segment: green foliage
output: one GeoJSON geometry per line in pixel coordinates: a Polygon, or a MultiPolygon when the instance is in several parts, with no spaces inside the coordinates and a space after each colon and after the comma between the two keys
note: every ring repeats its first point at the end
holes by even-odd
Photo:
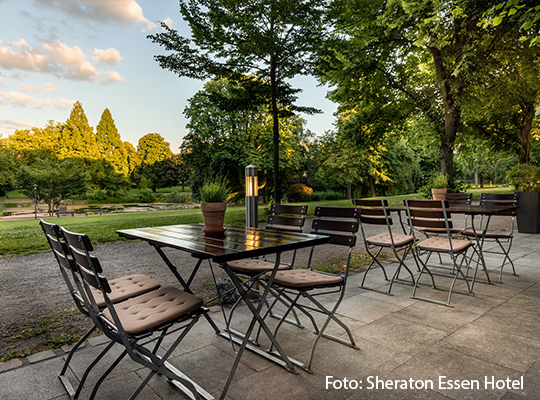
{"type": "Polygon", "coordinates": [[[149,189],[141,189],[139,192],[138,197],[139,201],[143,203],[148,203],[156,201],[156,195],[149,189]]]}
{"type": "Polygon", "coordinates": [[[175,192],[171,193],[168,193],[163,195],[163,201],[169,203],[174,203],[189,204],[193,203],[191,193],[179,192],[175,192]]]}
{"type": "Polygon", "coordinates": [[[85,195],[86,199],[90,201],[95,201],[106,200],[108,197],[107,192],[104,190],[99,189],[95,190],[88,190],[85,195]]]}
{"type": "Polygon", "coordinates": [[[309,201],[310,195],[314,194],[313,193],[313,189],[301,183],[297,183],[290,186],[287,191],[286,195],[288,202],[305,202],[309,201]]]}
{"type": "Polygon", "coordinates": [[[16,208],[18,207],[18,203],[5,202],[4,204],[3,202],[3,206],[6,208],[16,208]]]}
{"type": "Polygon", "coordinates": [[[448,189],[448,177],[443,173],[439,173],[435,175],[434,175],[431,180],[431,187],[437,189],[448,189]]]}
{"type": "Polygon", "coordinates": [[[121,139],[109,109],[105,109],[102,114],[99,122],[96,128],[96,140],[99,154],[113,166],[115,172],[125,176],[129,173],[128,156],[125,146],[121,139]]]}
{"type": "Polygon", "coordinates": [[[250,88],[244,102],[233,104],[234,109],[265,105],[272,114],[272,153],[275,195],[280,199],[281,188],[280,163],[280,116],[289,116],[295,111],[310,113],[319,112],[313,108],[295,106],[296,94],[301,90],[292,88],[288,80],[300,74],[309,74],[312,70],[313,55],[322,43],[322,34],[326,32],[326,13],[330,2],[309,0],[268,0],[252,2],[220,0],[209,1],[181,0],[180,11],[184,20],[190,25],[191,35],[186,37],[162,23],[163,32],[148,36],[153,41],[173,53],[155,56],[161,67],[172,71],[182,76],[198,79],[226,77],[249,84],[250,88]],[[257,76],[256,80],[249,79],[251,75],[257,76]]]}
{"type": "Polygon", "coordinates": [[[58,155],[59,159],[73,158],[88,159],[93,159],[98,158],[99,154],[95,136],[92,128],[89,124],[81,103],[77,101],[74,104],[69,117],[60,132],[59,141],[60,147],[58,151],[58,155]]]}
{"type": "Polygon", "coordinates": [[[52,215],[55,208],[59,206],[61,200],[71,196],[84,194],[86,191],[86,175],[80,165],[72,160],[67,160],[57,164],[53,162],[44,160],[39,160],[30,166],[22,165],[18,167],[15,173],[14,178],[15,185],[19,187],[22,192],[32,199],[34,196],[34,184],[37,185],[37,198],[46,202],[49,208],[49,215],[52,215]]]}
{"type": "Polygon", "coordinates": [[[515,166],[508,172],[507,177],[509,183],[514,186],[516,191],[525,192],[536,192],[540,191],[540,168],[538,167],[525,164],[519,164],[515,166]]]}
{"type": "Polygon", "coordinates": [[[227,185],[227,181],[223,177],[219,176],[215,178],[205,181],[200,190],[200,198],[201,202],[207,203],[218,202],[226,202],[230,193],[227,185]]]}
{"type": "Polygon", "coordinates": [[[152,165],[167,158],[172,156],[172,152],[170,148],[170,144],[164,140],[164,139],[159,133],[149,133],[140,138],[138,142],[137,151],[140,162],[144,165],[152,165]]]}

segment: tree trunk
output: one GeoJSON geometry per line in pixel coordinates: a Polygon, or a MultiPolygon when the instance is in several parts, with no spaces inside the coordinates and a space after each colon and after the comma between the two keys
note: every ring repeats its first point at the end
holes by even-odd
{"type": "Polygon", "coordinates": [[[478,173],[478,168],[479,167],[475,166],[474,175],[475,189],[478,189],[479,180],[478,173]]]}
{"type": "Polygon", "coordinates": [[[448,178],[449,185],[453,187],[453,151],[457,130],[460,123],[461,113],[460,107],[456,104],[453,93],[448,80],[449,77],[443,63],[443,57],[440,49],[433,47],[428,48],[432,54],[436,72],[437,79],[440,87],[442,100],[444,108],[444,133],[441,132],[441,142],[439,155],[441,166],[441,170],[448,178]]]}
{"type": "Polygon", "coordinates": [[[377,197],[377,195],[373,178],[369,174],[368,178],[370,189],[370,197],[377,197]]]}
{"type": "Polygon", "coordinates": [[[519,164],[530,164],[530,138],[533,120],[535,116],[535,108],[533,103],[529,102],[526,106],[526,113],[525,117],[524,124],[520,132],[519,141],[518,139],[519,147],[518,152],[519,164]]]}
{"type": "Polygon", "coordinates": [[[347,199],[352,199],[352,182],[349,181],[347,185],[347,199]]]}
{"type": "Polygon", "coordinates": [[[273,156],[274,178],[274,200],[276,204],[281,204],[281,194],[279,170],[279,123],[277,101],[277,93],[276,70],[276,63],[275,56],[271,56],[270,76],[271,86],[271,100],[273,124],[273,156]]]}

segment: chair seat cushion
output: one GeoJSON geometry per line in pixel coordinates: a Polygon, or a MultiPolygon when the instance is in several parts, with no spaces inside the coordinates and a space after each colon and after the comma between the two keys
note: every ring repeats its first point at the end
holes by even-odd
{"type": "MultiPolygon", "coordinates": [[[[447,237],[432,237],[419,243],[418,245],[421,250],[433,251],[438,252],[450,252],[450,242],[447,237]]],[[[454,252],[459,252],[465,250],[472,245],[472,242],[468,240],[464,240],[452,239],[451,242],[452,248],[454,252]]]]}
{"type": "MultiPolygon", "coordinates": [[[[442,234],[446,235],[448,233],[447,232],[446,228],[421,228],[420,230],[428,234],[442,234]]],[[[455,228],[450,228],[449,230],[451,234],[461,233],[462,231],[461,229],[455,228]]]]}
{"type": "MultiPolygon", "coordinates": [[[[257,275],[274,269],[275,264],[276,263],[257,259],[248,259],[242,260],[232,261],[228,262],[229,267],[235,272],[247,275],[257,275]]],[[[289,266],[282,264],[280,264],[278,268],[280,270],[288,270],[289,266]]]]}
{"type": "MultiPolygon", "coordinates": [[[[325,274],[315,271],[304,269],[292,269],[294,270],[280,271],[277,272],[273,283],[282,286],[292,288],[312,288],[319,287],[334,286],[343,284],[343,279],[341,276],[325,274]]],[[[265,275],[268,279],[270,276],[270,272],[265,275]]]]}
{"type": "MultiPolygon", "coordinates": [[[[500,239],[508,239],[513,237],[513,235],[507,232],[506,232],[487,231],[485,234],[485,238],[500,239]]],[[[471,237],[475,237],[475,233],[472,229],[468,229],[463,232],[464,235],[471,237]]],[[[477,234],[479,238],[482,236],[483,232],[476,232],[476,236],[477,234]]]]}
{"type": "MultiPolygon", "coordinates": [[[[150,292],[149,292],[114,305],[117,314],[126,333],[130,335],[136,335],[168,323],[197,310],[202,306],[204,300],[176,288],[166,287],[150,292]]],[[[103,317],[114,324],[110,311],[106,308],[103,312],[103,317]]]]}
{"type": "MultiPolygon", "coordinates": [[[[388,247],[392,245],[392,239],[389,233],[385,232],[372,237],[365,239],[368,243],[384,247],[388,247]]],[[[395,247],[400,247],[411,243],[415,240],[412,235],[396,234],[392,235],[394,242],[395,247]]]]}
{"type": "MultiPolygon", "coordinates": [[[[108,295],[113,303],[117,303],[142,294],[158,289],[161,285],[156,281],[142,274],[133,274],[108,281],[112,291],[108,295]]],[[[98,307],[103,309],[105,306],[104,298],[100,290],[91,287],[92,293],[98,307]]]]}

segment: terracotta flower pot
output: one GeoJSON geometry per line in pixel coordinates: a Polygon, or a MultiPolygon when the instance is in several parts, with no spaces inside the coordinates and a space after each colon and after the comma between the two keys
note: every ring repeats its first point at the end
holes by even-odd
{"type": "Polygon", "coordinates": [[[208,235],[217,235],[221,234],[226,230],[223,226],[225,213],[226,209],[226,202],[221,202],[217,203],[201,203],[201,208],[203,216],[204,224],[203,232],[208,235]]]}
{"type": "Polygon", "coordinates": [[[447,189],[439,189],[433,188],[431,189],[432,193],[433,200],[445,200],[446,198],[447,189]]]}

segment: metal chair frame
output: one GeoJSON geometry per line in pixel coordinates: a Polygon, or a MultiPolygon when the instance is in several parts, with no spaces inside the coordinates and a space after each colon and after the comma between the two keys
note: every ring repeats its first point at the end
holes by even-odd
{"type": "MultiPolygon", "coordinates": [[[[282,232],[302,232],[305,221],[305,216],[308,210],[308,205],[271,204],[270,215],[268,216],[266,229],[282,232]]],[[[245,277],[243,283],[246,288],[246,291],[259,294],[258,285],[264,286],[260,279],[268,270],[246,274],[243,269],[240,273],[234,266],[234,262],[230,262],[229,267],[240,275],[245,277]]],[[[235,329],[231,328],[232,319],[234,312],[243,299],[240,297],[233,305],[229,313],[229,317],[224,316],[226,324],[226,331],[239,337],[244,337],[244,334],[235,329]]],[[[303,327],[294,309],[293,314],[294,320],[286,319],[285,322],[303,328],[303,327]]],[[[296,257],[297,250],[293,250],[292,259],[290,263],[280,262],[281,265],[287,265],[289,269],[293,268],[296,257]]],[[[259,328],[256,338],[250,338],[250,342],[255,345],[258,345],[258,341],[260,330],[259,328]]],[[[263,257],[263,261],[275,264],[275,260],[263,257]]],[[[270,311],[269,316],[278,319],[283,318],[270,311]]],[[[226,294],[222,292],[220,295],[226,294]]],[[[270,292],[275,296],[275,293],[270,292]]]]}
{"type": "MultiPolygon", "coordinates": [[[[212,396],[166,361],[206,310],[200,307],[195,310],[168,321],[156,327],[145,330],[135,335],[130,335],[125,331],[114,305],[109,297],[111,290],[108,280],[103,276],[103,270],[97,258],[91,254],[93,247],[87,235],[70,232],[61,227],[61,233],[68,247],[77,269],[77,273],[83,289],[83,298],[90,315],[97,326],[111,341],[92,363],[83,376],[77,392],[72,398],[77,398],[90,370],[95,366],[112,347],[116,343],[123,346],[124,350],[109,367],[96,382],[89,399],[94,399],[101,384],[127,354],[137,363],[152,370],[131,396],[130,399],[135,399],[154,375],[158,374],[166,376],[169,382],[176,386],[191,398],[198,398],[213,399],[212,396]],[[97,305],[91,287],[99,289],[104,297],[106,308],[112,320],[105,318],[104,313],[97,305]],[[161,357],[157,353],[165,337],[176,332],[181,332],[174,342],[173,342],[161,357]]],[[[149,292],[141,296],[149,295],[153,292],[149,292]]]]}
{"type": "MultiPolygon", "coordinates": [[[[480,241],[481,250],[483,253],[498,254],[505,255],[499,268],[499,278],[498,282],[502,284],[502,278],[503,274],[519,276],[516,272],[514,264],[509,254],[511,249],[514,236],[514,227],[517,214],[517,210],[513,210],[496,215],[499,216],[507,216],[511,217],[510,230],[506,232],[502,233],[494,231],[487,231],[485,224],[484,215],[481,216],[479,230],[481,236],[480,241]],[[483,249],[485,242],[497,243],[501,251],[483,249]],[[512,273],[504,273],[503,270],[508,260],[512,268],[512,273]]],[[[511,204],[518,207],[519,193],[509,194],[481,193],[480,205],[490,206],[511,204]]],[[[472,236],[476,233],[467,231],[465,233],[466,236],[472,236]]]]}
{"type": "Polygon", "coordinates": [[[390,213],[387,209],[388,203],[386,199],[378,200],[371,200],[353,199],[353,205],[357,206],[361,210],[360,215],[360,228],[367,253],[371,257],[371,261],[364,273],[360,288],[390,295],[394,282],[406,283],[414,286],[415,278],[413,273],[404,262],[408,254],[412,254],[418,270],[421,271],[415,255],[412,250],[414,245],[414,236],[408,235],[394,234],[392,230],[393,220],[390,213]],[[382,269],[385,280],[389,281],[385,268],[377,259],[384,248],[390,248],[393,252],[397,260],[398,267],[391,279],[388,291],[382,291],[364,286],[368,273],[376,263],[382,269]],[[389,243],[383,243],[375,237],[367,238],[364,229],[364,225],[386,225],[390,241],[389,243]],[[399,279],[399,275],[403,266],[412,278],[410,282],[399,279]],[[394,238],[395,235],[399,238],[408,239],[406,242],[396,245],[394,238]]]}
{"type": "MultiPolygon", "coordinates": [[[[345,246],[349,247],[345,271],[339,274],[331,274],[314,270],[310,267],[313,259],[314,247],[311,248],[307,270],[312,271],[322,277],[327,276],[341,277],[341,282],[333,284],[316,284],[306,287],[291,287],[280,283],[297,270],[278,271],[272,287],[277,290],[278,296],[286,300],[289,305],[281,320],[277,324],[274,333],[275,338],[279,330],[288,314],[296,307],[310,319],[317,336],[312,345],[308,359],[306,364],[294,360],[295,364],[310,373],[317,344],[322,337],[329,339],[353,348],[358,349],[350,330],[335,314],[344,297],[352,252],[357,240],[356,233],[359,227],[360,210],[356,208],[334,207],[317,207],[315,211],[316,218],[312,224],[312,234],[322,234],[330,236],[329,244],[345,246]],[[349,341],[325,334],[324,331],[332,320],[344,329],[347,334],[349,341]],[[334,306],[330,310],[314,298],[332,293],[340,293],[334,306]],[[319,330],[315,320],[308,310],[325,314],[327,318],[319,330]],[[315,307],[297,303],[302,297],[308,299],[315,307]]],[[[268,351],[279,357],[271,345],[268,351]]],[[[269,310],[276,304],[279,298],[276,298],[269,310]]]]}
{"type": "Polygon", "coordinates": [[[450,203],[446,200],[411,200],[405,199],[404,203],[407,209],[407,216],[412,233],[415,238],[415,248],[417,257],[422,265],[421,270],[416,279],[413,290],[412,298],[444,305],[450,306],[452,294],[453,292],[473,295],[472,289],[476,276],[477,265],[471,285],[466,275],[462,272],[463,262],[469,269],[469,261],[466,255],[469,248],[473,246],[472,242],[468,241],[464,241],[463,248],[453,249],[459,243],[452,235],[452,224],[450,212],[447,211],[450,203]],[[430,275],[433,289],[438,289],[435,283],[434,275],[438,275],[453,278],[452,282],[448,290],[449,294],[446,303],[438,300],[415,296],[416,294],[420,279],[424,271],[430,275]],[[429,238],[424,240],[418,240],[416,236],[416,230],[419,228],[433,228],[446,230],[446,237],[448,241],[448,247],[440,247],[430,246],[433,238],[429,238]],[[452,267],[450,271],[447,267],[438,266],[428,266],[428,262],[432,252],[448,254],[452,262],[452,267]],[[465,281],[467,286],[467,291],[454,290],[455,283],[459,277],[465,281]],[[437,274],[429,268],[448,271],[449,273],[441,274],[437,274]],[[458,264],[457,260],[461,255],[461,262],[458,264]],[[421,259],[424,254],[426,255],[426,260],[421,259]]]}

